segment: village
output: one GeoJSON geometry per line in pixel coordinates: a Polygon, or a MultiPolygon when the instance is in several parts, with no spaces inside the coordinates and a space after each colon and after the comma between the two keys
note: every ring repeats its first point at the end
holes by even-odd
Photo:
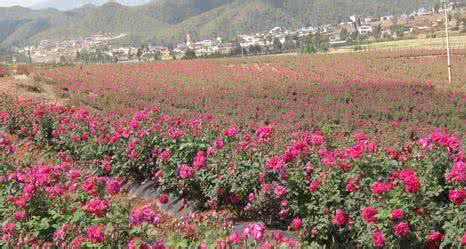
{"type": "MultiPolygon", "coordinates": [[[[361,44],[367,44],[373,42],[407,39],[433,38],[444,30],[444,10],[441,5],[431,9],[421,8],[416,11],[397,16],[389,15],[376,17],[372,16],[350,16],[346,21],[336,25],[328,24],[315,27],[304,27],[299,29],[291,30],[281,27],[275,27],[271,30],[259,33],[238,35],[235,40],[226,40],[221,37],[210,39],[195,41],[190,34],[186,34],[185,41],[174,45],[166,46],[147,45],[138,47],[134,46],[122,46],[114,45],[115,41],[128,36],[124,34],[99,33],[86,38],[56,41],[50,40],[44,40],[35,45],[16,49],[17,52],[26,56],[30,63],[69,63],[73,62],[90,63],[126,63],[146,61],[182,59],[188,59],[200,57],[220,57],[288,53],[305,53],[322,52],[345,47],[352,47],[356,49],[362,49],[361,44]]],[[[451,30],[460,33],[466,32],[465,21],[465,5],[459,3],[450,3],[447,9],[450,13],[448,17],[451,30]]]]}

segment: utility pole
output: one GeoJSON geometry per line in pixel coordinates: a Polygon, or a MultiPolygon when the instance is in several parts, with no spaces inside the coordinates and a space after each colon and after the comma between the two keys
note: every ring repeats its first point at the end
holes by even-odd
{"type": "Polygon", "coordinates": [[[446,39],[447,49],[447,53],[448,71],[448,78],[450,85],[452,82],[452,72],[451,57],[450,53],[449,34],[449,24],[447,6],[447,0],[444,0],[444,5],[445,23],[446,39]]]}
{"type": "Polygon", "coordinates": [[[17,72],[17,69],[16,58],[13,54],[12,61],[13,65],[12,66],[12,72],[13,76],[16,76],[17,72]]]}
{"type": "Polygon", "coordinates": [[[31,50],[29,48],[28,52],[29,64],[32,64],[31,50]]]}

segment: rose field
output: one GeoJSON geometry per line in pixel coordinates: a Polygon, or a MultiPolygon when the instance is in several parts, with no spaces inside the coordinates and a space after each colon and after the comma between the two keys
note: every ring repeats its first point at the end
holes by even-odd
{"type": "Polygon", "coordinates": [[[417,50],[412,51],[270,56],[241,58],[185,60],[140,64],[34,66],[22,69],[37,83],[53,88],[60,101],[4,94],[0,99],[0,247],[5,248],[461,248],[466,247],[466,170],[464,148],[466,125],[466,50],[453,51],[454,82],[448,83],[443,51],[417,50]],[[154,194],[149,197],[134,190],[141,186],[154,194]]]}

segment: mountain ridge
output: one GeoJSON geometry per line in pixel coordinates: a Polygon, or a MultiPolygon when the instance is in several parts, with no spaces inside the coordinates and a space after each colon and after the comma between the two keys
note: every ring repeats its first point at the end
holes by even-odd
{"type": "Polygon", "coordinates": [[[79,8],[86,5],[92,5],[99,6],[109,2],[115,1],[123,5],[132,6],[142,5],[150,2],[152,0],[44,0],[29,7],[35,9],[44,9],[53,8],[59,10],[66,11],[74,9],[79,8]]]}
{"type": "Polygon", "coordinates": [[[407,13],[418,8],[431,6],[435,0],[378,0],[375,4],[373,0],[153,0],[141,6],[126,6],[115,2],[105,3],[101,6],[87,5],[67,11],[61,11],[54,9],[37,10],[19,7],[0,8],[0,26],[2,22],[7,28],[0,29],[0,46],[15,46],[33,43],[43,39],[54,39],[77,38],[94,34],[98,32],[125,33],[129,35],[120,43],[131,44],[146,43],[165,44],[183,41],[186,34],[191,33],[194,39],[200,39],[217,36],[223,36],[227,38],[234,38],[237,34],[260,32],[276,26],[292,28],[330,23],[334,24],[348,19],[349,16],[354,14],[379,16],[379,15],[407,13]]]}

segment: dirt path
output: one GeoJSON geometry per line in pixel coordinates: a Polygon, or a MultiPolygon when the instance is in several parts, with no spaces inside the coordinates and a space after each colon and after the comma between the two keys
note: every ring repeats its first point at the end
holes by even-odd
{"type": "Polygon", "coordinates": [[[16,97],[22,97],[29,98],[42,101],[46,103],[60,105],[64,105],[67,100],[59,97],[55,92],[53,86],[45,83],[35,81],[31,78],[24,75],[8,77],[0,77],[0,95],[6,95],[16,97]]]}

